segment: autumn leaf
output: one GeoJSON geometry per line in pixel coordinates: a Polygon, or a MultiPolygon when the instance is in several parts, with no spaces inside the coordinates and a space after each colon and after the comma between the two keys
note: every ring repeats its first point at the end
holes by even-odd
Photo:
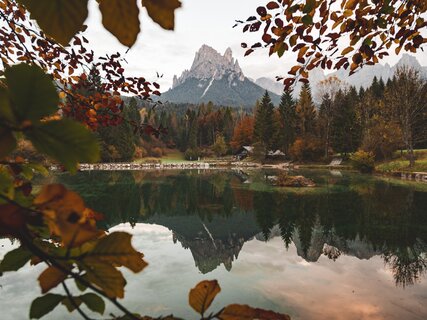
{"type": "Polygon", "coordinates": [[[41,273],[38,279],[43,294],[46,293],[55,287],[66,279],[67,275],[55,267],[51,266],[50,266],[41,273]]]}
{"type": "Polygon", "coordinates": [[[116,269],[111,263],[102,261],[96,258],[86,258],[78,263],[80,267],[86,271],[85,278],[90,282],[94,284],[105,292],[106,295],[111,298],[124,298],[124,286],[126,285],[126,281],[123,276],[121,272],[116,269]]]}
{"type": "Polygon", "coordinates": [[[149,16],[157,23],[163,28],[169,30],[174,30],[175,19],[174,15],[175,9],[181,7],[181,2],[178,0],[141,0],[142,4],[146,9],[149,16]]]}
{"type": "Polygon", "coordinates": [[[25,6],[31,14],[31,18],[35,19],[40,27],[45,33],[53,38],[64,46],[68,45],[68,44],[75,34],[82,30],[84,21],[85,21],[88,15],[88,11],[87,6],[88,0],[76,0],[72,1],[68,0],[19,0],[17,1],[25,6]]]}
{"type": "Polygon", "coordinates": [[[354,10],[359,2],[359,0],[348,0],[345,5],[345,9],[352,10],[354,10]]]}
{"type": "Polygon", "coordinates": [[[274,1],[271,1],[265,6],[270,10],[276,9],[280,7],[278,3],[274,1]]]}
{"type": "Polygon", "coordinates": [[[109,31],[123,44],[130,47],[134,44],[140,31],[139,10],[135,0],[101,0],[99,6],[102,16],[102,22],[105,28],[109,31]]]}
{"type": "Polygon", "coordinates": [[[203,316],[205,312],[209,307],[216,296],[221,290],[217,280],[212,280],[210,281],[206,280],[197,284],[194,288],[190,290],[189,297],[189,303],[192,308],[197,312],[203,316]]]}
{"type": "Polygon", "coordinates": [[[350,46],[350,47],[345,48],[341,53],[342,56],[343,54],[343,56],[349,53],[354,50],[354,48],[350,46]]]}
{"type": "Polygon", "coordinates": [[[34,200],[34,204],[40,208],[45,209],[58,210],[69,213],[72,212],[82,212],[85,208],[84,202],[82,198],[76,193],[67,189],[66,187],[60,184],[51,184],[43,186],[41,191],[38,195],[34,200]]]}
{"type": "Polygon", "coordinates": [[[296,65],[295,67],[294,65],[288,73],[292,75],[296,75],[296,74],[302,67],[300,65],[296,65]]]}
{"type": "Polygon", "coordinates": [[[281,314],[271,311],[261,309],[257,308],[253,308],[247,305],[231,304],[224,308],[217,319],[224,320],[252,320],[256,319],[259,320],[290,320],[291,318],[287,315],[281,314]]]}
{"type": "Polygon", "coordinates": [[[5,204],[0,206],[0,236],[5,237],[10,236],[19,237],[21,231],[22,231],[26,224],[27,217],[23,209],[13,204],[5,204]]]}
{"type": "Polygon", "coordinates": [[[115,266],[124,266],[136,273],[141,271],[148,265],[143,259],[143,254],[137,251],[132,247],[131,242],[132,237],[129,233],[123,232],[114,232],[100,239],[93,250],[88,254],[88,258],[92,259],[96,259],[100,261],[109,263],[115,266]]]}
{"type": "Polygon", "coordinates": [[[44,218],[52,234],[60,237],[64,245],[68,247],[76,247],[81,245],[86,242],[97,238],[105,233],[96,227],[96,221],[86,215],[87,210],[81,197],[76,193],[67,189],[63,186],[59,184],[45,185],[39,195],[35,198],[34,203],[38,209],[42,210],[44,214],[44,218]]]}

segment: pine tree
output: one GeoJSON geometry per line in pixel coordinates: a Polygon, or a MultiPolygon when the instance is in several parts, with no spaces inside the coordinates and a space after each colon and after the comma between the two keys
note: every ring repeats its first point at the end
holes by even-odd
{"type": "Polygon", "coordinates": [[[328,159],[330,146],[331,136],[331,125],[333,117],[333,102],[331,98],[327,92],[322,98],[322,100],[319,111],[318,123],[319,131],[321,137],[323,141],[324,149],[324,157],[328,159]]]}
{"type": "Polygon", "coordinates": [[[373,94],[376,99],[382,99],[384,96],[385,86],[384,82],[382,78],[379,81],[378,79],[375,75],[374,77],[371,86],[370,90],[371,90],[373,94]]]}
{"type": "Polygon", "coordinates": [[[339,91],[334,102],[334,116],[331,125],[331,140],[334,151],[346,154],[355,151],[359,147],[361,138],[361,131],[360,126],[357,120],[355,107],[356,103],[352,93],[339,91]]]}
{"type": "Polygon", "coordinates": [[[274,106],[271,100],[267,91],[266,91],[259,106],[257,107],[255,117],[254,134],[256,142],[261,142],[269,148],[272,146],[273,140],[272,138],[274,130],[273,115],[274,110],[274,106]]]}
{"type": "Polygon", "coordinates": [[[132,161],[135,151],[135,145],[139,143],[140,137],[134,133],[134,128],[130,123],[136,123],[138,124],[142,121],[136,105],[137,104],[135,99],[131,99],[128,105],[125,106],[121,114],[125,120],[117,126],[103,127],[98,128],[97,133],[100,137],[102,148],[102,160],[107,162],[114,161],[132,161]]]}
{"type": "Polygon", "coordinates": [[[287,90],[282,94],[281,101],[279,107],[280,125],[279,129],[278,136],[280,147],[285,153],[287,155],[290,147],[294,142],[296,138],[296,123],[297,121],[296,104],[292,97],[291,92],[287,90]]]}
{"type": "Polygon", "coordinates": [[[308,134],[315,134],[315,124],[316,112],[312,98],[311,92],[310,88],[308,84],[304,84],[299,95],[299,99],[296,110],[298,118],[297,123],[297,128],[300,135],[304,136],[308,134]]]}
{"type": "Polygon", "coordinates": [[[193,149],[197,148],[198,144],[197,145],[198,131],[198,127],[197,118],[195,113],[193,113],[191,118],[190,121],[190,125],[188,137],[188,147],[192,149],[193,149]]]}

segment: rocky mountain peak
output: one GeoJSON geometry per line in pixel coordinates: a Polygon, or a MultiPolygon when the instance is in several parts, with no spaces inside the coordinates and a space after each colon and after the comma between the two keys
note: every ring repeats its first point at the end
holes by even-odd
{"type": "Polygon", "coordinates": [[[396,65],[396,67],[404,66],[416,68],[414,69],[421,69],[422,66],[421,65],[417,59],[417,58],[406,53],[404,53],[396,65]]]}
{"type": "Polygon", "coordinates": [[[208,45],[203,45],[196,53],[190,70],[185,70],[179,78],[175,76],[174,77],[172,89],[185,82],[187,79],[192,78],[203,80],[209,79],[220,80],[225,76],[233,80],[238,79],[242,82],[245,78],[241,69],[237,61],[233,58],[233,54],[231,48],[228,48],[223,55],[208,45]]]}
{"type": "MultiPolygon", "coordinates": [[[[162,99],[175,103],[191,103],[212,102],[218,105],[237,107],[243,106],[252,108],[263,95],[265,90],[248,79],[244,74],[237,60],[233,56],[232,48],[227,48],[223,55],[208,45],[203,45],[196,53],[190,69],[183,72],[180,77],[174,76],[172,88],[162,94],[162,99]]],[[[278,104],[280,100],[279,96],[270,91],[270,96],[273,102],[278,104]]]]}
{"type": "Polygon", "coordinates": [[[231,63],[233,63],[233,58],[232,51],[230,47],[228,47],[225,52],[224,54],[224,58],[231,63]]]}

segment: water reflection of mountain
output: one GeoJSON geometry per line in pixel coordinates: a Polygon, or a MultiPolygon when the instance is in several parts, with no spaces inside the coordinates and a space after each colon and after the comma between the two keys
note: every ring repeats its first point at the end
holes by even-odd
{"type": "Polygon", "coordinates": [[[279,192],[266,184],[263,173],[259,171],[250,174],[251,183],[245,183],[235,173],[213,172],[200,174],[188,171],[184,173],[107,172],[84,173],[74,176],[61,176],[60,180],[85,196],[88,206],[106,214],[107,227],[126,222],[133,224],[140,222],[162,225],[173,231],[174,241],[179,241],[183,247],[189,249],[199,270],[204,273],[212,271],[222,263],[229,270],[245,242],[255,237],[259,240],[266,241],[274,236],[281,236],[285,246],[295,243],[298,255],[310,262],[317,261],[322,254],[338,260],[341,253],[363,259],[368,259],[375,255],[381,255],[394,273],[396,281],[402,285],[411,284],[423,274],[427,267],[426,253],[427,233],[427,201],[426,192],[403,186],[398,186],[370,177],[348,174],[340,176],[312,172],[310,177],[316,180],[319,187],[310,192],[279,192]]]}
{"type": "Polygon", "coordinates": [[[228,217],[215,216],[210,220],[205,220],[196,215],[190,216],[172,216],[157,214],[144,221],[145,222],[164,226],[172,230],[174,242],[179,241],[183,247],[190,250],[194,258],[195,264],[202,273],[208,273],[223,264],[227,270],[231,270],[232,262],[236,259],[244,243],[253,237],[260,231],[253,214],[242,212],[236,212],[228,217]]]}

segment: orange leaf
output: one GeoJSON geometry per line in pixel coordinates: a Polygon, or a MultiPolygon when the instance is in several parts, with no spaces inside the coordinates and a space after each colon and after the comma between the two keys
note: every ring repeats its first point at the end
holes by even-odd
{"type": "Polygon", "coordinates": [[[80,196],[76,193],[68,190],[62,185],[58,184],[51,184],[43,187],[42,192],[34,199],[34,204],[40,208],[44,208],[54,210],[60,210],[64,212],[82,212],[85,208],[84,203],[80,196]]]}
{"type": "Polygon", "coordinates": [[[306,52],[307,52],[309,48],[308,46],[305,46],[303,47],[299,50],[298,57],[299,58],[303,57],[306,52]]]}
{"type": "Polygon", "coordinates": [[[296,75],[296,74],[301,67],[300,65],[296,65],[295,67],[294,65],[288,73],[292,75],[296,75]]]}
{"type": "Polygon", "coordinates": [[[192,308],[197,312],[203,316],[204,312],[208,309],[215,297],[221,290],[217,280],[210,280],[212,281],[205,280],[196,285],[197,286],[190,290],[189,297],[189,303],[192,308]]]}
{"type": "Polygon", "coordinates": [[[52,266],[50,266],[41,273],[38,279],[40,284],[41,289],[43,294],[47,293],[49,291],[54,288],[59,284],[66,279],[67,275],[58,269],[52,266]]]}
{"type": "Polygon", "coordinates": [[[116,269],[111,263],[107,262],[100,261],[94,258],[87,258],[79,263],[79,267],[84,269],[86,272],[85,276],[87,280],[96,285],[100,288],[111,298],[124,298],[124,288],[126,284],[126,281],[121,272],[116,269]]]}
{"type": "Polygon", "coordinates": [[[99,240],[93,250],[88,254],[88,258],[92,258],[101,261],[106,262],[115,266],[124,266],[136,273],[141,271],[148,265],[143,259],[143,254],[137,251],[132,247],[131,242],[132,235],[125,232],[113,232],[99,240]]]}
{"type": "Polygon", "coordinates": [[[287,315],[261,309],[257,308],[253,308],[247,305],[232,304],[224,308],[224,309],[221,313],[218,318],[222,320],[251,320],[255,319],[260,320],[290,320],[291,318],[287,315]]]}
{"type": "Polygon", "coordinates": [[[61,237],[62,241],[65,246],[74,247],[79,246],[86,242],[100,237],[104,232],[97,229],[96,225],[96,221],[89,216],[90,210],[86,210],[84,203],[80,196],[76,193],[67,189],[63,186],[58,184],[45,185],[41,192],[33,202],[44,214],[44,218],[52,234],[61,237]]]}
{"type": "Polygon", "coordinates": [[[272,17],[272,15],[271,14],[267,14],[266,16],[261,17],[261,20],[264,21],[270,20],[272,17]]]}

